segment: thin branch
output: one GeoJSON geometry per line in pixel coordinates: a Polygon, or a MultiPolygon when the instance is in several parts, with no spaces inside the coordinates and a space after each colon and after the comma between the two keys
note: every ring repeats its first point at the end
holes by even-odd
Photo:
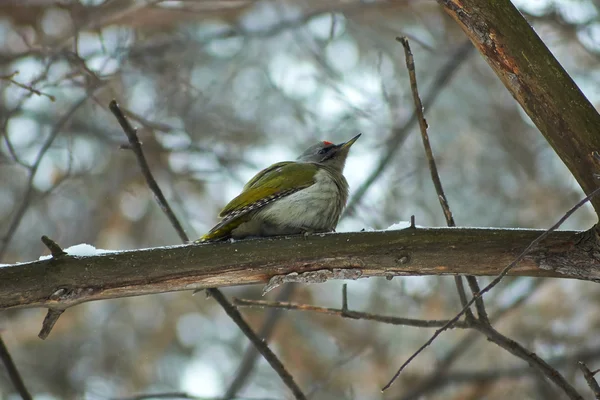
{"type": "MultiPolygon", "coordinates": [[[[328,308],[296,303],[258,300],[242,299],[234,298],[233,303],[239,307],[272,308],[287,310],[302,311],[339,316],[343,318],[374,321],[388,324],[424,328],[433,328],[447,326],[448,320],[426,320],[405,318],[381,315],[344,309],[328,308]]],[[[458,328],[465,329],[469,325],[460,321],[455,321],[451,328],[458,328]]]]}
{"type": "Polygon", "coordinates": [[[46,237],[45,235],[41,237],[41,240],[51,252],[52,258],[58,258],[67,254],[67,253],[63,251],[61,247],[47,236],[46,237]]]}
{"type": "Polygon", "coordinates": [[[583,400],[583,397],[566,380],[559,372],[540,357],[525,348],[517,342],[501,334],[493,328],[490,324],[485,324],[477,321],[473,324],[473,328],[484,334],[489,340],[518,357],[524,360],[532,367],[536,369],[565,392],[570,399],[575,400],[583,400]]]}
{"type": "Polygon", "coordinates": [[[189,242],[189,238],[169,205],[165,197],[153,176],[146,159],[141,146],[142,145],[138,138],[136,129],[133,128],[120,109],[116,101],[112,100],[109,105],[109,108],[121,126],[128,139],[130,148],[135,154],[142,173],[150,189],[155,196],[158,204],[166,215],[182,241],[185,243],[189,242]]]}
{"type": "MultiPolygon", "coordinates": [[[[462,276],[455,276],[454,279],[461,305],[461,307],[466,307],[468,301],[465,289],[464,288],[464,283],[462,279],[462,276]]],[[[474,318],[472,312],[469,307],[465,313],[467,321],[473,318],[474,318]]]]}
{"type": "Polygon", "coordinates": [[[415,112],[417,120],[419,124],[420,131],[432,179],[438,198],[446,219],[448,227],[452,227],[456,226],[439,176],[436,163],[431,146],[427,130],[428,125],[424,116],[422,103],[419,95],[413,54],[412,54],[409,43],[406,37],[397,37],[396,40],[400,42],[404,48],[407,70],[408,70],[411,89],[415,106],[415,112]]]}
{"type": "Polygon", "coordinates": [[[0,337],[0,358],[4,364],[8,374],[9,378],[13,384],[13,385],[23,400],[32,400],[33,398],[28,391],[18,370],[1,336],[0,337]]]}
{"type": "MultiPolygon", "coordinates": [[[[49,308],[45,317],[42,324],[42,328],[38,334],[39,339],[45,340],[48,336],[59,318],[63,313],[64,309],[51,308],[49,308]]],[[[67,254],[58,244],[46,236],[45,235],[41,237],[41,240],[51,252],[52,258],[57,260],[67,254]]]]}
{"type": "MultiPolygon", "coordinates": [[[[254,368],[258,359],[259,353],[255,345],[250,343],[244,355],[234,378],[223,396],[223,400],[231,400],[236,397],[240,390],[244,387],[254,368]]],[[[265,315],[263,324],[258,331],[258,336],[266,342],[270,339],[277,324],[283,315],[282,310],[270,309],[265,315]]],[[[284,286],[278,295],[275,301],[288,301],[292,295],[296,286],[290,284],[284,286]]]]}
{"type": "Polygon", "coordinates": [[[392,378],[382,389],[383,392],[390,387],[410,362],[414,359],[424,350],[433,343],[434,340],[443,332],[453,326],[466,311],[476,300],[477,298],[482,296],[496,286],[510,271],[514,267],[523,260],[528,253],[551,233],[557,229],[576,211],[598,194],[600,193],[600,186],[579,202],[569,210],[550,228],[540,235],[527,246],[520,255],[507,266],[503,270],[495,279],[471,299],[463,309],[458,313],[444,326],[435,331],[428,341],[426,342],[402,364],[392,378]]]}
{"type": "Polygon", "coordinates": [[[319,376],[317,382],[314,382],[312,387],[309,391],[307,397],[310,398],[314,398],[315,394],[317,393],[330,382],[331,382],[334,377],[334,372],[339,369],[355,360],[360,357],[368,350],[370,346],[366,342],[365,345],[352,354],[351,354],[338,362],[330,368],[328,372],[319,376]]]}
{"type": "MultiPolygon", "coordinates": [[[[407,37],[397,37],[396,40],[400,42],[404,49],[407,71],[408,69],[409,80],[415,108],[415,112],[419,125],[422,140],[427,159],[432,181],[434,185],[448,227],[455,227],[456,225],[439,176],[435,159],[427,131],[428,127],[423,110],[423,105],[419,94],[414,59],[407,37]]],[[[466,306],[467,300],[466,294],[461,276],[454,277],[462,308],[466,306]]],[[[467,321],[474,318],[474,317],[469,307],[465,313],[467,321]]],[[[483,302],[481,301],[480,307],[483,308],[483,302]]],[[[470,277],[471,282],[476,278],[470,277]]]]}
{"type": "MultiPolygon", "coordinates": [[[[262,341],[251,328],[239,312],[227,299],[219,289],[213,288],[205,289],[209,295],[214,298],[238,327],[255,346],[264,358],[280,377],[284,383],[292,392],[296,399],[305,400],[305,396],[292,377],[278,358],[270,349],[265,342],[262,341]]],[[[128,138],[131,148],[135,155],[144,177],[157,202],[184,243],[189,242],[189,239],[178,220],[173,212],[151,172],[142,149],[136,130],[131,126],[123,114],[115,100],[112,100],[109,105],[109,109],[114,114],[122,128],[128,138]]]]}
{"type": "Polygon", "coordinates": [[[42,324],[42,328],[38,334],[39,339],[45,340],[48,336],[61,315],[66,311],[63,309],[49,308],[45,317],[42,324]]]}
{"type": "Polygon", "coordinates": [[[223,308],[229,316],[238,326],[247,337],[255,346],[269,364],[281,378],[285,384],[292,392],[296,399],[306,400],[306,397],[296,383],[294,379],[274,353],[270,349],[264,341],[255,334],[243,318],[239,311],[227,300],[220,290],[216,289],[208,289],[207,291],[223,308]]]}
{"type": "MultiPolygon", "coordinates": [[[[510,379],[521,379],[537,372],[528,365],[515,365],[507,367],[488,370],[458,371],[438,376],[435,380],[423,379],[423,384],[427,383],[427,387],[422,390],[418,393],[414,391],[400,398],[403,400],[422,398],[426,395],[442,389],[447,386],[474,383],[490,383],[510,379]]],[[[576,352],[559,356],[549,358],[547,362],[555,368],[571,364],[574,360],[583,358],[588,362],[596,360],[600,357],[600,348],[587,348],[578,350],[576,352]]]]}
{"type": "Polygon", "coordinates": [[[597,400],[600,400],[600,387],[594,376],[597,371],[591,372],[583,361],[579,361],[578,364],[583,373],[585,379],[597,400]]]}
{"type": "Polygon", "coordinates": [[[47,97],[50,101],[55,102],[56,100],[55,96],[42,92],[34,88],[30,85],[23,84],[14,80],[14,77],[19,74],[18,70],[11,74],[7,75],[0,76],[0,80],[5,80],[9,82],[38,96],[43,96],[47,97]]]}
{"type": "MultiPolygon", "coordinates": [[[[394,128],[391,134],[391,137],[386,146],[387,150],[377,165],[349,200],[343,215],[352,215],[366,193],[370,188],[382,175],[384,171],[388,168],[396,153],[403,143],[413,126],[417,121],[416,113],[413,113],[402,127],[394,128]]],[[[435,76],[423,103],[425,108],[430,108],[462,64],[472,52],[474,46],[468,41],[464,41],[457,49],[435,76]]]]}
{"type": "MultiPolygon", "coordinates": [[[[467,350],[471,348],[474,341],[481,336],[478,332],[472,331],[464,337],[438,361],[437,360],[435,370],[419,383],[417,387],[406,393],[398,400],[414,400],[422,398],[424,395],[441,389],[446,380],[450,380],[449,376],[446,372],[467,350]]],[[[529,289],[513,299],[511,303],[497,310],[493,311],[493,316],[491,319],[494,323],[498,321],[511,311],[519,307],[536,291],[540,288],[545,281],[543,278],[534,282],[529,289]]]]}
{"type": "Polygon", "coordinates": [[[42,160],[63,127],[73,115],[88,99],[93,92],[90,91],[72,105],[68,111],[60,118],[54,126],[48,138],[44,143],[30,168],[28,180],[26,186],[27,188],[22,197],[21,204],[10,224],[3,238],[0,239],[0,260],[2,260],[7,248],[22,220],[22,219],[32,200],[34,189],[33,181],[42,160]]]}
{"type": "Polygon", "coordinates": [[[347,285],[345,282],[342,287],[342,308],[341,310],[343,314],[347,314],[349,312],[348,303],[347,289],[347,285]]]}
{"type": "Polygon", "coordinates": [[[467,276],[467,281],[471,290],[472,295],[476,298],[475,302],[475,306],[477,311],[479,321],[484,324],[490,325],[489,319],[484,305],[483,298],[477,295],[481,290],[478,284],[477,279],[473,276],[467,276]]]}

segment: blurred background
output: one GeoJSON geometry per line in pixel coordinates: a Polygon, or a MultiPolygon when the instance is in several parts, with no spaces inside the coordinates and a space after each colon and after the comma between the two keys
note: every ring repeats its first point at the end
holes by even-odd
{"type": "MultiPolygon", "coordinates": [[[[132,153],[119,147],[128,141],[107,106],[114,97],[138,130],[151,169],[190,237],[196,238],[215,224],[218,212],[256,172],[277,161],[290,160],[317,140],[341,142],[361,132],[344,172],[351,186],[351,200],[337,231],[385,229],[414,215],[419,226],[446,226],[430,177],[416,123],[403,50],[394,37],[404,35],[411,41],[431,142],[451,209],[458,226],[548,228],[584,195],[573,177],[454,22],[433,0],[171,1],[108,0],[104,1],[7,0],[0,2],[0,263],[31,261],[49,252],[38,238],[46,234],[64,247],[84,242],[105,249],[132,249],[177,244],[180,240],[148,190],[132,153]]],[[[211,298],[185,292],[89,303],[66,310],[45,342],[36,337],[46,310],[14,310],[0,313],[0,330],[30,391],[39,399],[105,399],[174,391],[215,398],[238,391],[239,398],[289,399],[291,394],[260,357],[239,389],[230,390],[249,342],[211,298]]],[[[556,389],[522,362],[471,331],[447,331],[410,366],[391,389],[382,394],[380,388],[433,331],[289,311],[277,319],[270,344],[311,399],[557,399],[556,389]]],[[[575,361],[586,360],[591,369],[600,368],[600,294],[593,283],[511,277],[485,298],[496,328],[555,365],[583,393],[592,398],[575,361]]],[[[594,105],[600,105],[600,0],[518,0],[514,2],[594,105]]],[[[460,308],[453,277],[405,277],[389,281],[375,278],[347,283],[351,309],[415,318],[440,319],[451,317],[460,308]]],[[[342,281],[273,291],[267,298],[288,298],[296,302],[340,308],[342,281]]],[[[589,229],[597,219],[587,205],[566,222],[563,229],[589,229]]],[[[260,298],[261,286],[225,288],[227,296],[260,298]]],[[[0,399],[18,399],[4,369],[0,368],[0,399]]],[[[241,310],[256,331],[264,324],[267,311],[241,310]]]]}

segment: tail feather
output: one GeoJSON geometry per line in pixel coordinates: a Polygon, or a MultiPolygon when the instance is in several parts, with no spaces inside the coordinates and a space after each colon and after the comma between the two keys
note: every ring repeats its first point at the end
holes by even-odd
{"type": "Polygon", "coordinates": [[[243,223],[247,221],[247,218],[243,218],[243,216],[239,216],[234,218],[224,219],[215,226],[206,234],[199,238],[195,243],[200,243],[218,241],[230,239],[232,231],[238,227],[243,223]]]}

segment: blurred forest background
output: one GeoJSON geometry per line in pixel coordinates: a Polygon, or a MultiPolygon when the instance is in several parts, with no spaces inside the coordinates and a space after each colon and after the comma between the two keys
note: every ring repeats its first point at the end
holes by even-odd
{"type": "MultiPolygon", "coordinates": [[[[171,1],[99,0],[95,1],[11,0],[0,2],[0,263],[31,261],[48,252],[39,237],[46,234],[64,247],[84,242],[105,249],[132,249],[181,243],[147,188],[132,152],[119,148],[128,141],[108,109],[109,100],[116,99],[138,130],[151,168],[191,238],[211,228],[221,207],[259,170],[276,161],[290,160],[316,140],[344,141],[362,131],[347,163],[346,174],[351,186],[351,204],[337,231],[384,229],[413,215],[420,226],[445,226],[416,125],[409,121],[414,110],[402,47],[394,38],[402,34],[410,38],[431,141],[449,202],[458,226],[547,228],[584,195],[573,177],[457,26],[433,0],[171,1]]],[[[67,310],[45,342],[37,338],[45,310],[14,310],[0,314],[0,331],[30,391],[40,400],[122,398],[136,394],[181,391],[201,397],[223,397],[236,375],[249,342],[212,299],[185,292],[89,303],[67,310]]],[[[382,394],[379,389],[433,331],[292,311],[281,314],[270,343],[301,387],[315,399],[558,399],[556,389],[521,361],[472,332],[456,330],[445,333],[414,362],[391,389],[382,394]]],[[[583,393],[591,395],[575,363],[584,359],[592,369],[600,367],[600,294],[595,283],[511,277],[488,295],[487,304],[496,327],[556,366],[583,393]]],[[[518,0],[514,2],[593,104],[600,105],[600,0],[518,0]]],[[[413,318],[444,319],[461,309],[452,277],[409,277],[348,282],[350,308],[413,318]]],[[[289,399],[289,391],[261,358],[238,393],[241,398],[289,399]]],[[[291,301],[334,307],[341,306],[341,282],[294,287],[291,301]]],[[[562,228],[586,230],[597,221],[590,206],[578,211],[562,228]]],[[[260,298],[261,286],[225,288],[227,296],[260,298]]],[[[18,399],[4,369],[0,367],[0,399],[18,399]]],[[[257,331],[265,321],[265,310],[241,310],[257,331]]],[[[283,295],[281,288],[269,294],[268,299],[283,295]]]]}

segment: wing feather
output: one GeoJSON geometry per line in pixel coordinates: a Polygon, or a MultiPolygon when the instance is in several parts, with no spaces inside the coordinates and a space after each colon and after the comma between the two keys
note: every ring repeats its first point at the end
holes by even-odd
{"type": "Polygon", "coordinates": [[[232,230],[248,220],[252,213],[277,200],[313,185],[317,166],[313,164],[292,162],[280,162],[258,173],[246,184],[242,193],[228,203],[220,213],[222,220],[205,235],[201,239],[202,241],[213,240],[229,236],[232,230]]]}

